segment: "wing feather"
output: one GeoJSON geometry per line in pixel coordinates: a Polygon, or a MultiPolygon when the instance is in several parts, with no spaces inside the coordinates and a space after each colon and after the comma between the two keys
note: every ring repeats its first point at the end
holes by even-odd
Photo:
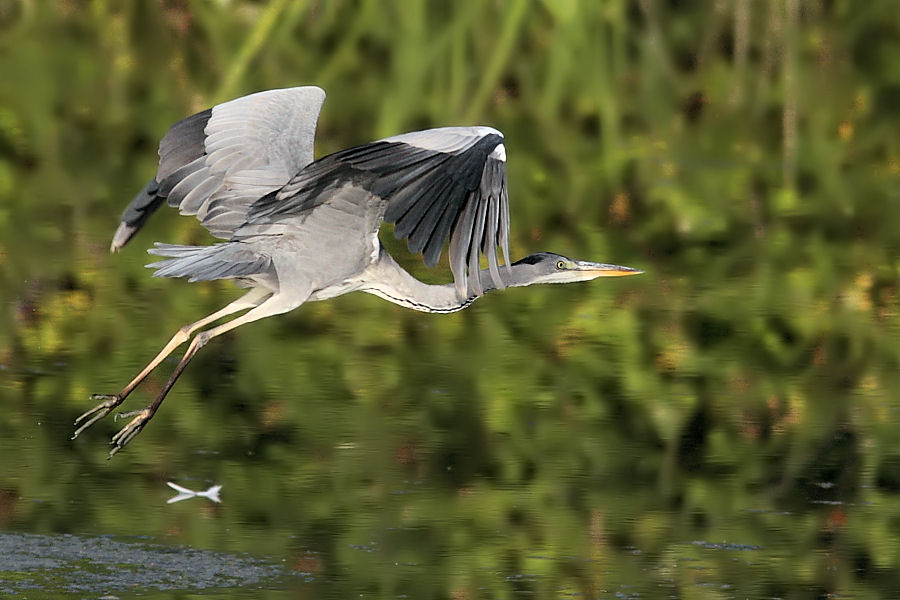
{"type": "Polygon", "coordinates": [[[453,181],[448,178],[440,179],[436,178],[424,181],[430,185],[417,186],[413,191],[415,202],[410,203],[408,210],[400,217],[394,221],[396,223],[395,232],[398,239],[410,239],[410,250],[415,253],[419,252],[422,248],[414,248],[413,237],[416,233],[426,228],[425,217],[434,205],[445,204],[445,198],[450,195],[449,191],[453,185],[453,181]]]}
{"type": "Polygon", "coordinates": [[[431,267],[438,263],[445,241],[449,235],[455,221],[459,215],[459,208],[448,205],[445,205],[445,209],[440,219],[435,226],[426,245],[422,251],[425,264],[431,267]]]}
{"type": "Polygon", "coordinates": [[[460,296],[468,296],[467,275],[466,270],[468,262],[469,249],[473,235],[477,200],[473,191],[468,197],[465,207],[450,239],[449,255],[451,268],[456,284],[457,291],[460,296]]]}
{"type": "Polygon", "coordinates": [[[430,240],[443,214],[448,208],[448,203],[436,199],[431,204],[416,224],[415,228],[409,236],[408,241],[408,246],[409,250],[415,253],[421,253],[430,240]]]}
{"type": "Polygon", "coordinates": [[[469,284],[470,292],[480,296],[483,292],[483,289],[480,278],[480,255],[478,251],[484,234],[486,206],[486,199],[479,195],[475,209],[475,220],[472,235],[472,239],[468,251],[468,264],[469,284]]]}
{"type": "Polygon", "coordinates": [[[161,182],[183,166],[198,158],[202,157],[205,151],[204,144],[204,131],[212,112],[212,108],[201,112],[181,120],[171,127],[160,143],[159,150],[160,161],[156,177],[157,182],[161,182]]]}
{"type": "Polygon", "coordinates": [[[198,214],[202,208],[203,203],[218,192],[222,187],[222,182],[216,178],[208,177],[188,191],[179,204],[187,214],[198,214]]]}
{"type": "MultiPolygon", "coordinates": [[[[497,199],[492,194],[494,190],[488,190],[482,189],[482,197],[486,199],[486,224],[499,223],[499,209],[497,199]]],[[[482,252],[487,256],[496,256],[497,252],[497,238],[496,231],[493,231],[486,225],[482,241],[482,252]]],[[[498,265],[496,261],[488,261],[490,275],[496,287],[502,287],[502,280],[500,277],[498,265]]]]}
{"type": "MultiPolygon", "coordinates": [[[[313,146],[316,124],[325,95],[320,88],[308,86],[264,91],[224,103],[186,118],[173,125],[162,139],[159,149],[160,162],[155,179],[144,190],[155,189],[156,198],[165,199],[183,214],[195,215],[212,234],[221,238],[230,238],[235,228],[246,220],[247,211],[253,202],[281,188],[313,160],[313,146]],[[213,202],[217,207],[214,220],[206,220],[213,202]]],[[[149,213],[129,204],[113,242],[113,249],[121,247],[138,229],[149,213]],[[136,214],[143,215],[138,224],[136,214]]],[[[154,208],[159,202],[148,202],[143,191],[134,201],[154,208]]]]}
{"type": "Polygon", "coordinates": [[[183,179],[204,168],[203,163],[203,158],[200,157],[182,166],[173,172],[170,176],[160,180],[158,188],[158,194],[166,198],[170,206],[178,207],[180,200],[173,200],[170,195],[174,187],[183,179]]]}
{"type": "Polygon", "coordinates": [[[183,214],[196,214],[197,207],[188,206],[184,201],[189,192],[195,188],[206,182],[210,178],[208,170],[202,168],[191,173],[181,180],[173,187],[169,193],[169,199],[170,203],[176,203],[183,214]]]}
{"type": "Polygon", "coordinates": [[[501,133],[489,127],[448,127],[399,135],[328,155],[307,166],[280,190],[254,203],[247,215],[247,232],[256,230],[256,226],[276,223],[283,219],[302,214],[330,201],[336,185],[353,185],[368,193],[355,195],[362,209],[381,211],[378,217],[395,224],[394,233],[398,239],[406,239],[411,253],[422,253],[424,262],[430,267],[437,263],[448,237],[450,266],[460,295],[483,294],[484,285],[480,278],[480,256],[486,257],[493,286],[503,288],[498,256],[502,252],[504,262],[508,267],[508,208],[506,204],[505,150],[501,133]]]}
{"type": "Polygon", "coordinates": [[[453,181],[439,172],[443,161],[433,160],[425,164],[398,174],[391,184],[385,184],[372,192],[379,196],[393,198],[386,208],[385,219],[389,222],[395,222],[404,216],[417,201],[430,189],[440,183],[448,184],[453,181]]]}
{"type": "Polygon", "coordinates": [[[499,225],[497,229],[498,236],[498,243],[503,253],[505,268],[509,271],[510,262],[509,251],[509,232],[510,222],[508,197],[505,176],[500,175],[501,182],[500,187],[500,218],[499,225]]]}

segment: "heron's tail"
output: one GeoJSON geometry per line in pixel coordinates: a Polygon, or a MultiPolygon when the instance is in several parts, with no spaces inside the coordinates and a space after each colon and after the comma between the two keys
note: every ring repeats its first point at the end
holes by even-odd
{"type": "Polygon", "coordinates": [[[144,187],[128,204],[122,214],[122,219],[109,247],[109,252],[118,252],[138,231],[162,203],[165,197],[158,195],[159,189],[159,182],[152,178],[144,187]]]}
{"type": "Polygon", "coordinates": [[[188,277],[190,282],[218,279],[237,278],[266,273],[272,269],[272,263],[270,258],[253,250],[246,243],[233,241],[206,246],[188,246],[157,243],[147,253],[171,258],[146,265],[155,270],[154,277],[188,277]]]}

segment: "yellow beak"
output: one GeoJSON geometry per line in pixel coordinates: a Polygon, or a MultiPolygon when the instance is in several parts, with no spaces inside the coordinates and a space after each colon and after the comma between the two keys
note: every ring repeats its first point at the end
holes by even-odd
{"type": "Polygon", "coordinates": [[[598,277],[617,277],[635,275],[643,273],[643,271],[638,269],[623,266],[585,261],[575,261],[575,266],[574,270],[584,274],[585,279],[592,279],[598,277]]]}

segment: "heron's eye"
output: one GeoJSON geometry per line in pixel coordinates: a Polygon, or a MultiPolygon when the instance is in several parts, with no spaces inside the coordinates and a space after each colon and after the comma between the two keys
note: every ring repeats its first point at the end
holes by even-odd
{"type": "Polygon", "coordinates": [[[565,268],[566,264],[564,261],[561,260],[556,263],[556,267],[558,270],[562,270],[565,268]]]}

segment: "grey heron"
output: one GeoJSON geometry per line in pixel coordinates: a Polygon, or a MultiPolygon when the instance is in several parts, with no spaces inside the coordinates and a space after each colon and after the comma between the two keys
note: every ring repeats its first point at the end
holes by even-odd
{"type": "Polygon", "coordinates": [[[181,327],[159,353],[117,394],[93,394],[100,403],[77,418],[73,439],[99,419],[111,413],[175,349],[190,339],[188,348],[161,391],[146,408],[121,415],[132,419],[111,439],[110,457],[123,448],[145,427],[196,352],[215,337],[244,324],[292,310],[309,301],[322,300],[361,290],[408,308],[429,313],[449,313],[462,310],[488,291],[540,283],[565,283],[641,273],[636,269],[569,258],[544,251],[510,263],[508,243],[509,218],[504,137],[493,127],[446,127],[397,135],[312,160],[315,129],[325,94],[320,88],[309,86],[263,91],[214,106],[174,124],[160,142],[158,172],[125,209],[111,245],[114,252],[126,244],[163,201],[198,220],[219,242],[205,247],[156,243],[149,253],[166,258],[149,265],[157,277],[186,277],[191,282],[230,278],[248,290],[242,297],[196,322],[181,327]],[[436,265],[449,237],[448,259],[454,282],[441,285],[427,285],[406,272],[389,254],[377,236],[382,222],[394,223],[394,236],[406,240],[411,253],[420,253],[428,268],[436,265]],[[213,322],[242,311],[247,312],[210,329],[213,322]]]}

